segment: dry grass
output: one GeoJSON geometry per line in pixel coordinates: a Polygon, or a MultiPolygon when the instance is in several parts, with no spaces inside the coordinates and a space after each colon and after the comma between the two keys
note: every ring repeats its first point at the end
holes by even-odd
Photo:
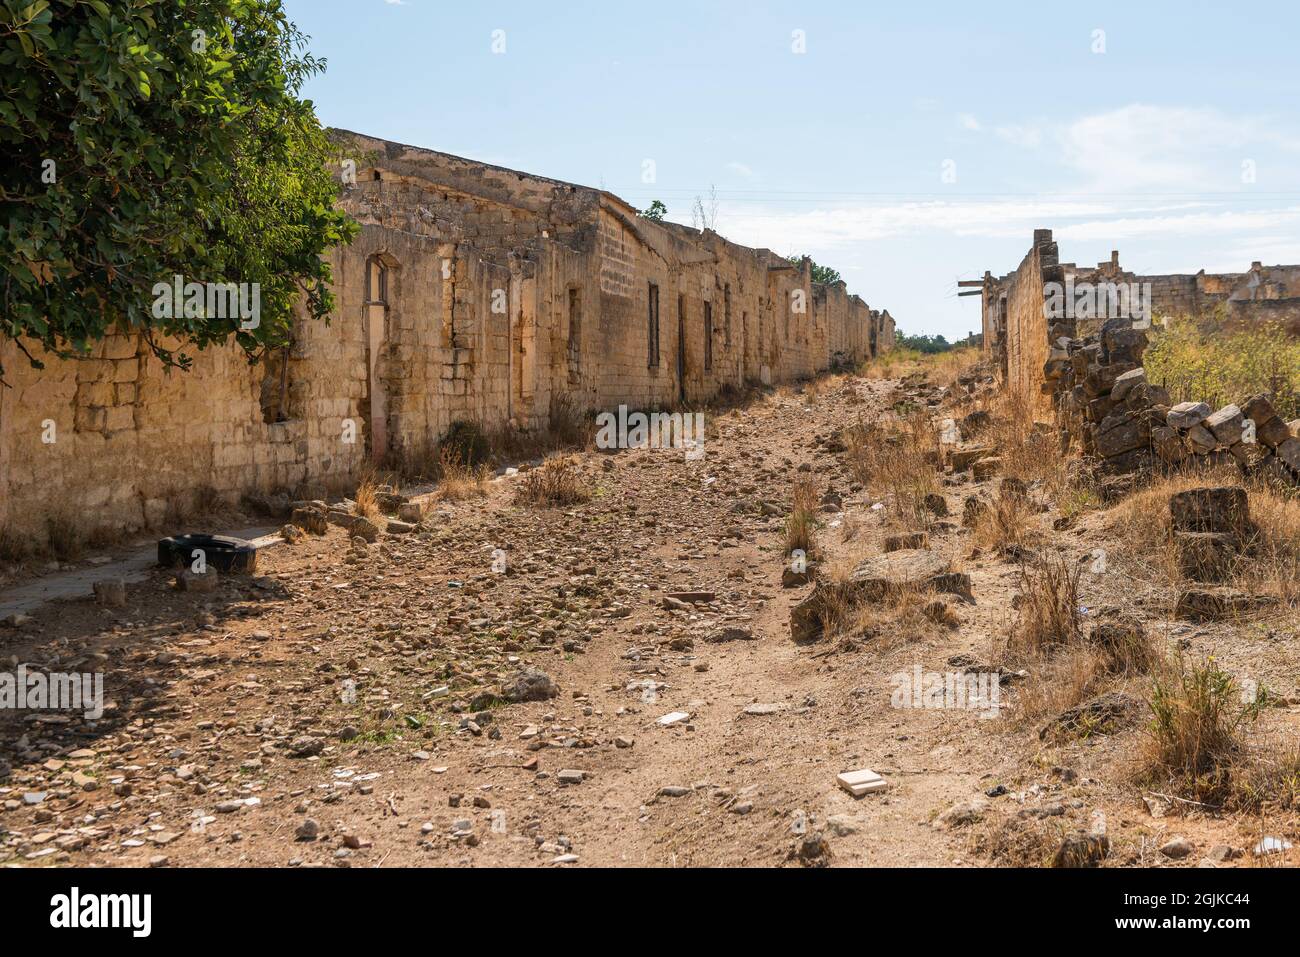
{"type": "Polygon", "coordinates": [[[917,410],[905,420],[891,420],[888,428],[860,421],[844,430],[843,437],[847,448],[846,461],[857,480],[892,503],[888,518],[902,529],[927,528],[933,516],[926,506],[926,497],[937,493],[940,487],[937,467],[939,454],[938,437],[925,410],[917,410]]]}
{"type": "Polygon", "coordinates": [[[1233,326],[1222,311],[1201,321],[1185,318],[1170,319],[1167,326],[1157,322],[1150,333],[1151,343],[1142,360],[1150,382],[1168,387],[1173,403],[1189,400],[1206,401],[1216,408],[1263,391],[1273,395],[1278,412],[1285,420],[1300,415],[1300,342],[1276,321],[1233,326]]]}
{"type": "Polygon", "coordinates": [[[886,379],[899,378],[922,372],[937,385],[951,385],[961,375],[981,361],[981,353],[979,349],[960,347],[941,353],[922,353],[914,349],[900,347],[865,362],[859,369],[859,375],[871,379],[886,379]]]}
{"type": "Polygon", "coordinates": [[[1056,430],[1037,420],[1031,407],[1008,390],[999,394],[987,405],[991,423],[977,441],[993,446],[1002,460],[1000,471],[1002,475],[1018,478],[1027,484],[1038,482],[1049,497],[1057,501],[1069,494],[1072,484],[1067,457],[1061,453],[1059,436],[1056,430]]]}
{"type": "Polygon", "coordinates": [[[439,466],[440,476],[437,496],[443,500],[456,501],[487,497],[488,489],[489,466],[485,463],[470,465],[463,462],[457,449],[451,446],[444,446],[439,452],[439,466]]]}
{"type": "Polygon", "coordinates": [[[1021,496],[1005,495],[999,497],[991,506],[978,514],[972,532],[972,542],[979,549],[1005,556],[1036,541],[1040,536],[1033,523],[1035,512],[1027,499],[1021,496]]]}
{"type": "Polygon", "coordinates": [[[1031,670],[1030,675],[1018,689],[1015,709],[1011,712],[1015,726],[1038,722],[1044,718],[1053,717],[1090,699],[1110,687],[1109,674],[1104,654],[1084,644],[1061,649],[1052,658],[1038,661],[1031,670]]]}
{"type": "Polygon", "coordinates": [[[381,512],[378,502],[378,485],[372,473],[365,473],[358,484],[353,496],[353,514],[366,518],[373,519],[379,516],[381,512]]]}
{"type": "Polygon", "coordinates": [[[1171,789],[1178,795],[1220,807],[1232,797],[1234,768],[1245,754],[1244,729],[1259,715],[1259,699],[1246,700],[1232,676],[1219,668],[1212,658],[1189,664],[1179,657],[1154,676],[1148,703],[1152,713],[1141,776],[1145,783],[1171,789]]]}
{"type": "Polygon", "coordinates": [[[1013,660],[1032,660],[1044,658],[1061,646],[1077,646],[1082,638],[1079,614],[1079,584],[1082,568],[1060,552],[1045,552],[1018,566],[1018,582],[1020,590],[1020,620],[1008,639],[1007,650],[1013,660]]]}
{"type": "Polygon", "coordinates": [[[892,592],[880,601],[858,602],[848,581],[853,563],[839,562],[823,574],[817,591],[821,598],[818,612],[826,637],[854,640],[870,640],[875,651],[883,651],[918,640],[936,633],[939,627],[947,627],[926,615],[926,608],[935,598],[929,590],[901,589],[892,592]]]}
{"type": "Polygon", "coordinates": [[[67,509],[53,512],[47,518],[48,549],[60,561],[71,561],[80,558],[86,545],[85,534],[82,527],[67,509]]]}
{"type": "Polygon", "coordinates": [[[1259,813],[1267,811],[1300,811],[1300,747],[1289,740],[1271,746],[1254,748],[1237,769],[1233,777],[1233,805],[1239,809],[1259,813]]]}
{"type": "Polygon", "coordinates": [[[807,559],[812,559],[816,550],[815,534],[818,499],[816,483],[810,478],[801,477],[795,481],[792,492],[792,509],[785,522],[784,537],[785,554],[790,555],[797,550],[802,551],[807,559]]]}
{"type": "Polygon", "coordinates": [[[551,506],[564,507],[587,501],[591,496],[584,484],[575,459],[571,456],[560,454],[552,454],[545,459],[541,466],[524,473],[516,487],[514,499],[517,504],[535,506],[551,506]]]}

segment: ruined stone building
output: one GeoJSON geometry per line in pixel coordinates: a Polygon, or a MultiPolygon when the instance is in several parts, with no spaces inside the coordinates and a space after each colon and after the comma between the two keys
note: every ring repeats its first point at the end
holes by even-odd
{"type": "Polygon", "coordinates": [[[1031,248],[1015,271],[997,278],[987,271],[979,285],[984,350],[995,362],[1012,390],[1033,398],[1041,411],[1050,411],[1051,384],[1044,379],[1044,368],[1052,343],[1080,332],[1096,331],[1097,322],[1059,323],[1059,328],[1050,328],[1044,293],[1044,282],[1083,284],[1110,283],[1120,285],[1149,284],[1151,317],[1195,317],[1238,323],[1276,321],[1300,336],[1300,265],[1266,267],[1256,261],[1246,273],[1218,274],[1140,275],[1121,269],[1118,252],[1094,268],[1062,263],[1050,229],[1035,230],[1031,248]]]}
{"type": "Polygon", "coordinates": [[[371,465],[397,465],[428,454],[456,421],[529,429],[545,426],[557,401],[581,411],[685,406],[706,400],[729,387],[794,380],[892,348],[893,320],[838,284],[814,284],[807,259],[797,266],[768,250],[739,246],[714,233],[648,220],[612,193],[341,131],[346,156],[341,204],[362,226],[356,241],[331,253],[337,309],[330,322],[297,323],[291,348],[252,367],[236,347],[204,350],[189,373],[166,372],[136,335],[110,335],[84,360],[46,358],[46,370],[31,370],[12,342],[0,341],[0,356],[10,388],[0,388],[0,527],[42,538],[48,520],[64,510],[116,532],[155,525],[197,496],[228,500],[280,490],[298,495],[345,487],[371,465]]]}
{"type": "Polygon", "coordinates": [[[1026,403],[1038,420],[1059,425],[1064,449],[1074,443],[1099,462],[1102,471],[1117,476],[1160,469],[1227,466],[1289,489],[1300,486],[1300,419],[1286,422],[1269,394],[1238,397],[1218,410],[1197,398],[1175,404],[1165,386],[1147,380],[1143,359],[1149,340],[1148,332],[1162,317],[1207,315],[1226,323],[1277,321],[1292,325],[1300,316],[1300,266],[1253,267],[1242,275],[1138,276],[1121,270],[1117,254],[1092,270],[1061,262],[1050,229],[1035,230],[1032,247],[1015,272],[995,280],[989,272],[980,285],[985,348],[1008,394],[1026,403]]]}

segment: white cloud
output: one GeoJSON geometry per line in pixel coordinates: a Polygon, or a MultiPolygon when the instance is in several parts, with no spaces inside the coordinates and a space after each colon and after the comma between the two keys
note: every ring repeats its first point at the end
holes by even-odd
{"type": "Polygon", "coordinates": [[[738,161],[732,161],[728,163],[726,168],[737,174],[743,178],[751,181],[755,181],[759,178],[758,174],[750,167],[738,161]]]}
{"type": "Polygon", "coordinates": [[[1030,149],[1038,149],[1042,144],[1043,135],[1041,128],[1033,125],[1024,125],[1010,124],[996,127],[994,131],[998,137],[1015,146],[1030,149]]]}
{"type": "Polygon", "coordinates": [[[1300,137],[1273,118],[1255,115],[1232,115],[1213,108],[1169,107],[1135,103],[1110,111],[1088,115],[1066,123],[1006,124],[994,128],[997,136],[1017,147],[1038,149],[1045,141],[1056,147],[1058,161],[1065,170],[1080,177],[1083,189],[1112,193],[1152,191],[1230,191],[1241,187],[1241,160],[1277,151],[1300,151],[1300,137]]]}
{"type": "Polygon", "coordinates": [[[963,129],[968,131],[977,132],[981,131],[982,127],[979,121],[974,115],[967,113],[960,113],[957,118],[958,125],[963,129]]]}

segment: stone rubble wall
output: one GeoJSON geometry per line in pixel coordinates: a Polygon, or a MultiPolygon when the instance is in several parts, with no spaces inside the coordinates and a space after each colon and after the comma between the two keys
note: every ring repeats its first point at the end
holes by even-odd
{"type": "MultiPolygon", "coordinates": [[[[1141,361],[1149,341],[1140,319],[1122,318],[1095,320],[1054,319],[1049,323],[1042,283],[1063,280],[1070,267],[1061,265],[1049,230],[1037,230],[1033,248],[1016,273],[999,282],[996,296],[985,295],[985,312],[1006,317],[1003,329],[996,321],[984,327],[995,332],[995,341],[985,345],[1001,365],[1004,388],[1040,410],[1049,410],[1070,439],[1099,461],[1102,472],[1115,475],[1194,466],[1228,465],[1287,488],[1300,486],[1300,421],[1283,422],[1267,395],[1256,395],[1216,411],[1201,401],[1172,405],[1166,389],[1148,383],[1141,361]],[[1084,332],[1085,321],[1098,327],[1095,332],[1084,332]]],[[[1114,262],[1114,270],[1089,277],[1126,281],[1114,262]]],[[[1153,293],[1154,313],[1160,313],[1159,298],[1153,293]]]]}
{"type": "Polygon", "coordinates": [[[456,422],[471,421],[485,428],[545,428],[558,401],[582,410],[691,406],[732,387],[795,380],[892,349],[894,320],[837,285],[814,284],[807,261],[795,266],[771,251],[740,246],[712,232],[645,220],[623,201],[605,192],[341,131],[335,134],[355,163],[356,180],[345,184],[339,204],[362,225],[355,242],[330,254],[337,307],[328,322],[295,322],[292,347],[253,366],[234,345],[197,352],[191,372],[167,371],[136,335],[109,335],[85,360],[39,355],[47,367],[34,371],[13,341],[0,341],[8,389],[0,386],[0,530],[44,541],[52,518],[71,518],[87,535],[166,527],[191,508],[259,496],[316,497],[346,489],[370,468],[422,461],[456,422]],[[650,356],[649,305],[651,283],[659,289],[658,356],[650,356]],[[368,275],[381,266],[387,281],[384,300],[370,299],[368,275]],[[706,348],[705,314],[712,314],[712,335],[706,348]]]}

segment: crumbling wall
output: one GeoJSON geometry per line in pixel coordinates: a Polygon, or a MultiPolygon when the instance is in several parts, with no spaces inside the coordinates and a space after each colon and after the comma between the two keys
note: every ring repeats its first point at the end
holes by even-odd
{"type": "Polygon", "coordinates": [[[1014,274],[1010,277],[1005,290],[1007,316],[1004,365],[1008,389],[1022,400],[1037,415],[1051,415],[1051,387],[1047,385],[1044,370],[1051,347],[1044,298],[1044,282],[1055,280],[1058,275],[1058,253],[1050,230],[1036,230],[1032,247],[1014,274]]]}
{"type": "MultiPolygon", "coordinates": [[[[987,272],[983,299],[986,317],[994,308],[1006,321],[987,322],[984,328],[997,338],[985,346],[1005,362],[1004,388],[1040,412],[1051,413],[1066,439],[1097,459],[1103,472],[1118,475],[1191,466],[1230,465],[1288,487],[1300,485],[1300,421],[1283,423],[1266,395],[1257,395],[1215,411],[1206,403],[1188,402],[1172,406],[1166,389],[1147,383],[1142,361],[1148,343],[1147,330],[1161,310],[1196,302],[1204,277],[1142,277],[1121,271],[1116,254],[1095,269],[1081,270],[1073,264],[1060,264],[1049,230],[1036,230],[1033,247],[1015,274],[993,282],[987,272]],[[1059,314],[1043,284],[1152,282],[1150,308],[1116,316],[1112,310],[1082,318],[1059,314]]],[[[1219,291],[1241,286],[1224,283],[1219,291]]]]}
{"type": "Polygon", "coordinates": [[[809,261],[794,265],[770,251],[739,246],[714,233],[640,218],[628,204],[604,192],[342,131],[341,206],[362,225],[355,242],[330,254],[337,307],[328,322],[297,322],[291,345],[253,368],[235,346],[204,350],[189,373],[166,372],[135,336],[110,335],[85,359],[45,358],[46,370],[32,370],[14,342],[0,342],[9,388],[0,388],[0,527],[43,539],[48,516],[62,510],[79,517],[87,533],[156,527],[200,499],[233,501],[246,494],[318,495],[354,482],[366,467],[422,463],[456,421],[525,429],[546,426],[553,404],[562,398],[582,411],[704,402],[726,387],[810,377],[842,356],[853,362],[892,348],[894,320],[848,295],[842,284],[813,288],[809,261]],[[658,350],[651,356],[649,306],[652,286],[659,296],[658,350]]]}

